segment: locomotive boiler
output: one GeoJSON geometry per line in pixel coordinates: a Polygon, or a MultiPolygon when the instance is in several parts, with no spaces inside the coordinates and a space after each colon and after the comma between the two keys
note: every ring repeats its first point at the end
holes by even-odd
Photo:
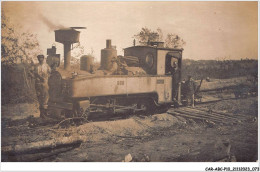
{"type": "MultiPolygon", "coordinates": [[[[107,71],[113,68],[113,65],[116,64],[118,70],[122,65],[126,72],[120,72],[110,73],[102,75],[97,75],[94,73],[82,74],[74,75],[70,77],[65,77],[57,70],[52,72],[49,81],[49,90],[50,94],[49,105],[49,111],[56,114],[79,116],[87,116],[89,112],[101,110],[103,111],[118,112],[126,110],[134,111],[153,111],[157,107],[167,105],[171,105],[173,102],[173,98],[172,94],[174,90],[178,89],[177,102],[181,100],[180,86],[173,89],[172,80],[176,78],[172,78],[171,71],[173,63],[177,63],[181,70],[182,54],[183,49],[167,48],[163,47],[163,42],[150,42],[149,44],[142,46],[132,46],[124,49],[124,56],[117,56],[116,50],[111,44],[111,40],[106,40],[106,49],[102,49],[101,66],[100,71],[107,71]],[[141,73],[135,72],[130,74],[129,69],[138,69],[142,69],[146,73],[141,73]]],[[[61,40],[67,44],[68,44],[79,40],[73,40],[67,35],[69,41],[61,40]]],[[[65,70],[68,69],[69,64],[67,59],[65,59],[65,70]]],[[[68,54],[69,50],[66,50],[66,56],[70,56],[68,54]]],[[[59,33],[59,31],[55,31],[55,33],[59,33]]]]}

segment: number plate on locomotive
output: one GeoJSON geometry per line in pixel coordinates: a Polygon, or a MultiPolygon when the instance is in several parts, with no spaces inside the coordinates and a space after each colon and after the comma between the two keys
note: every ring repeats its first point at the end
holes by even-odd
{"type": "Polygon", "coordinates": [[[157,84],[164,84],[164,79],[157,79],[157,84]]]}

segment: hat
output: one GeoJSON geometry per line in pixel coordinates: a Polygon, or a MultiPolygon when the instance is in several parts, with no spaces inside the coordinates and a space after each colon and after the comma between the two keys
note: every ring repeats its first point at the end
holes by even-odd
{"type": "Polygon", "coordinates": [[[39,59],[40,58],[44,58],[44,55],[38,55],[37,58],[39,59]]]}

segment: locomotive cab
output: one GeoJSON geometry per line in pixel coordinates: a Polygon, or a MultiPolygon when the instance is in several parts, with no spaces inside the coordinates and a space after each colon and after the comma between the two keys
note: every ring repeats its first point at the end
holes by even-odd
{"type": "MultiPolygon", "coordinates": [[[[180,83],[181,81],[181,71],[182,57],[182,53],[183,49],[171,48],[167,48],[163,47],[163,43],[161,42],[152,42],[148,45],[144,46],[135,46],[124,49],[124,55],[127,56],[133,56],[138,57],[138,58],[140,62],[140,66],[150,75],[163,76],[167,76],[165,80],[164,78],[164,82],[166,81],[166,83],[164,83],[164,87],[162,85],[160,89],[164,91],[158,91],[159,97],[163,97],[163,95],[161,95],[166,93],[170,88],[171,92],[170,95],[172,102],[176,97],[179,104],[181,101],[181,86],[178,84],[174,84],[176,83],[180,83]],[[178,74],[173,74],[173,72],[174,64],[177,64],[178,68],[178,74]],[[165,85],[167,82],[171,82],[171,85],[165,85]]],[[[157,83],[157,87],[159,87],[158,81],[157,83]]]]}
{"type": "Polygon", "coordinates": [[[140,62],[140,66],[145,69],[146,73],[150,75],[168,75],[170,72],[174,62],[178,62],[178,67],[181,68],[182,57],[182,53],[183,49],[169,48],[165,48],[160,45],[159,47],[158,44],[152,44],[153,46],[149,45],[145,46],[135,46],[129,47],[124,49],[124,56],[131,56],[138,57],[138,58],[140,62]]]}

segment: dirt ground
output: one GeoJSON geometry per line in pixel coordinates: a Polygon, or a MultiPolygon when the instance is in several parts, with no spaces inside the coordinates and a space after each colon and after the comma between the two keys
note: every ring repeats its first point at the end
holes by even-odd
{"type": "MultiPolygon", "coordinates": [[[[230,94],[230,99],[197,105],[198,106],[233,114],[235,116],[241,114],[248,116],[247,120],[237,124],[233,123],[227,124],[215,123],[211,123],[201,120],[194,120],[165,113],[150,115],[125,115],[121,114],[108,117],[103,116],[90,118],[91,121],[78,126],[70,126],[66,128],[62,128],[55,122],[42,126],[30,126],[29,121],[33,118],[37,118],[37,105],[20,104],[20,109],[15,104],[10,112],[11,104],[6,107],[2,107],[2,149],[8,147],[32,145],[32,143],[40,143],[46,141],[56,141],[62,138],[66,138],[81,139],[81,144],[65,147],[56,147],[52,150],[38,150],[21,154],[9,154],[7,155],[2,152],[2,161],[48,161],[77,162],[81,161],[88,162],[120,162],[125,161],[148,162],[203,162],[226,161],[253,162],[258,160],[257,154],[258,150],[258,116],[257,111],[258,101],[256,97],[233,99],[230,94]],[[19,111],[19,115],[13,115],[9,113],[18,113],[14,111],[19,111]],[[30,112],[35,117],[29,117],[30,112]]],[[[216,98],[220,96],[220,93],[205,96],[216,98]]]]}

